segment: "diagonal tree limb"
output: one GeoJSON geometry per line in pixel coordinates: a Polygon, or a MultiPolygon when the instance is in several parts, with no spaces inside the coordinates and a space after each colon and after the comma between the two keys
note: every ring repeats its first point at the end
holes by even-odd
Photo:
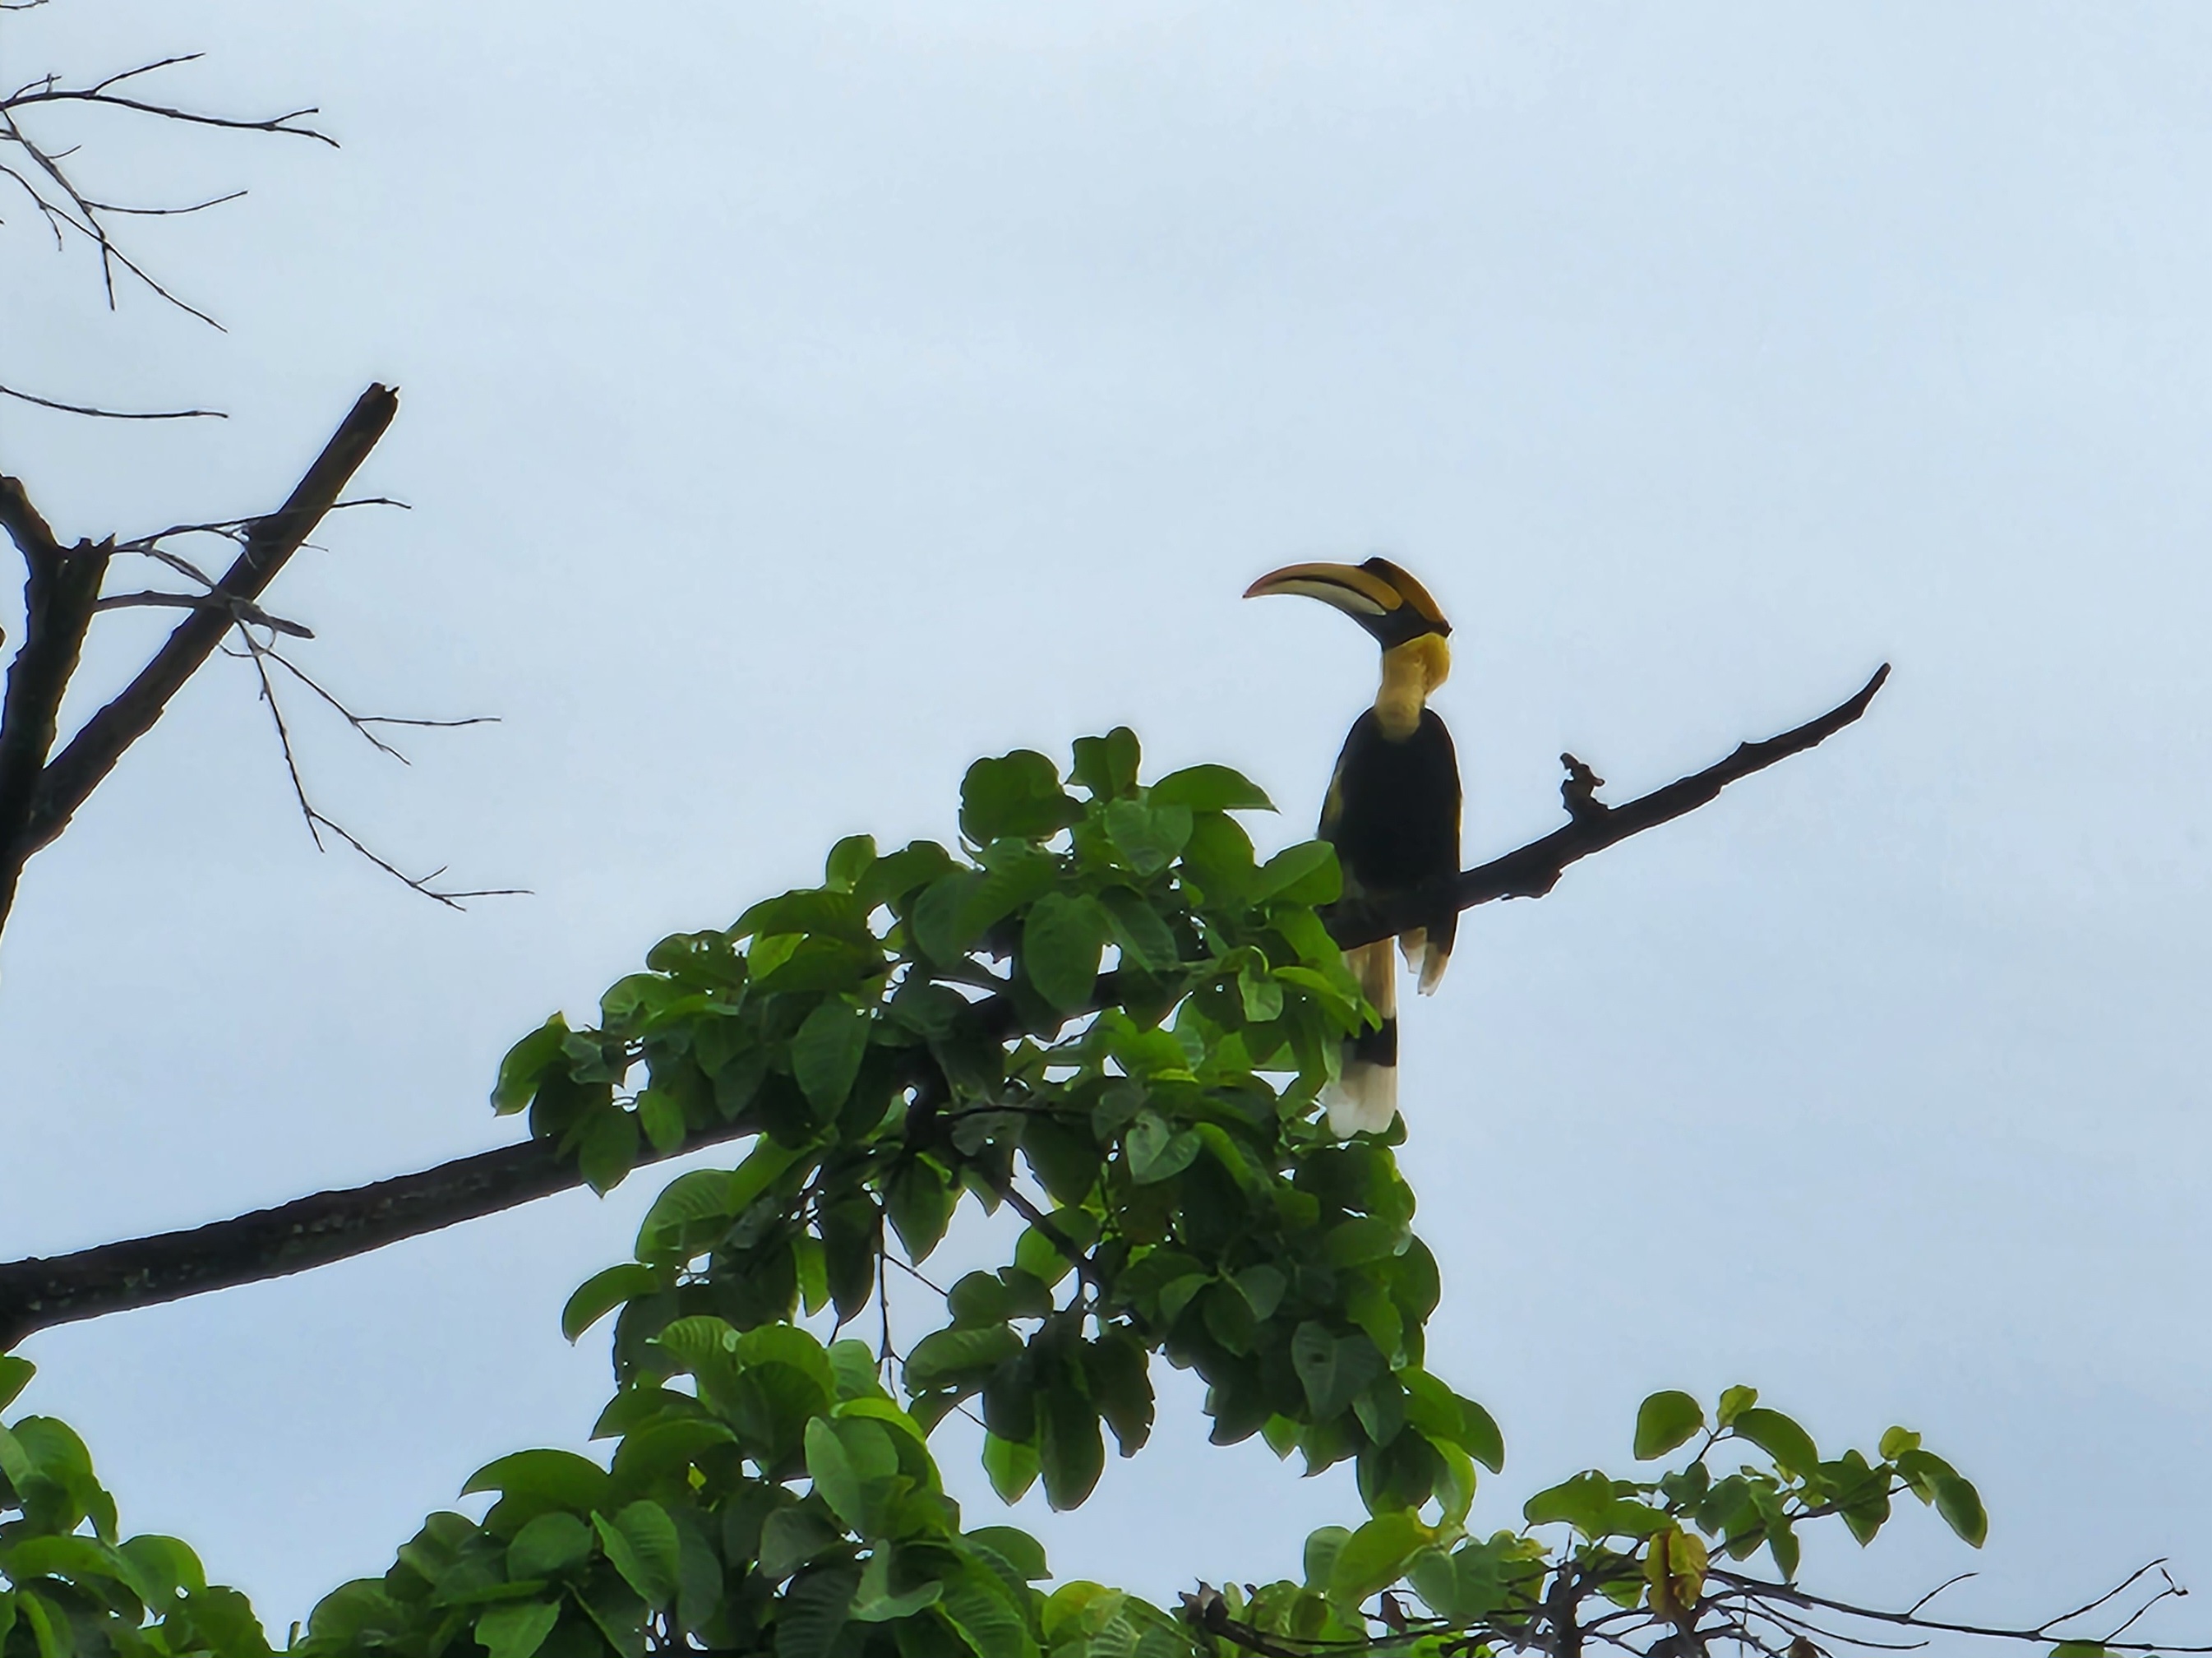
{"type": "MultiPolygon", "coordinates": [[[[228,606],[213,604],[186,616],[129,686],[91,717],[44,770],[18,849],[26,858],[61,835],[75,812],[112,770],[128,747],[155,724],[169,701],[214,651],[234,619],[228,606]]],[[[280,509],[254,524],[242,550],[209,598],[252,602],[260,595],[336,502],[345,486],[387,429],[398,410],[395,391],[373,384],[361,398],[280,509]]]]}
{"type": "MultiPolygon", "coordinates": [[[[1458,876],[1453,895],[1459,910],[1504,898],[1543,896],[1554,887],[1568,865],[1635,835],[1674,819],[1712,801],[1726,786],[1816,745],[1862,717],[1891,672],[1885,663],[1854,696],[1812,720],[1765,741],[1743,743],[1724,760],[1620,806],[1608,807],[1595,799],[1594,789],[1602,782],[1573,756],[1562,756],[1570,775],[1561,789],[1573,820],[1565,828],[1458,876]]],[[[1382,904],[1348,902],[1332,907],[1324,915],[1333,936],[1348,950],[1419,925],[1428,901],[1419,897],[1382,904]]]]}
{"type": "MultiPolygon", "coordinates": [[[[297,1272],[512,1207],[583,1184],[578,1168],[544,1141],[532,1139],[362,1187],[329,1191],[199,1228],[112,1243],[65,1255],[0,1263],[0,1351],[44,1328],[297,1272]]],[[[1457,896],[1462,908],[1510,896],[1540,896],[1552,890],[1566,865],[1710,802],[1728,784],[1814,745],[1862,716],[1888,672],[1886,665],[1853,697],[1819,719],[1765,742],[1745,744],[1719,763],[1617,808],[1606,809],[1587,796],[1570,826],[1461,875],[1457,896]]],[[[1389,914],[1363,911],[1331,918],[1337,937],[1352,944],[1387,935],[1401,924],[1389,914]]],[[[694,1134],[670,1152],[642,1148],[640,1166],[745,1136],[752,1127],[719,1126],[694,1134]]],[[[1578,774],[1571,774],[1568,792],[1571,804],[1578,774]]]]}
{"type": "Polygon", "coordinates": [[[56,737],[58,708],[77,664],[113,544],[61,548],[17,479],[0,477],[0,519],[25,560],[24,635],[8,671],[4,702],[0,702],[0,925],[5,925],[28,847],[27,833],[40,777],[56,737]]]}

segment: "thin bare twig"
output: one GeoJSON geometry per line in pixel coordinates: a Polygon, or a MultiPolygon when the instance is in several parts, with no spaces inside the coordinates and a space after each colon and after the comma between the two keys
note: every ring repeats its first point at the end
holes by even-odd
{"type": "Polygon", "coordinates": [[[147,411],[126,411],[56,401],[0,384],[0,395],[48,410],[88,417],[129,421],[162,421],[196,418],[228,418],[225,412],[202,409],[147,411]]]}
{"type": "Polygon", "coordinates": [[[130,608],[217,609],[228,610],[241,623],[250,623],[288,636],[312,640],[315,635],[306,626],[273,615],[248,601],[208,593],[198,595],[147,590],[131,593],[104,596],[93,607],[97,612],[130,608]]]}
{"type": "MultiPolygon", "coordinates": [[[[281,656],[272,647],[255,639],[247,625],[240,621],[235,629],[246,648],[242,652],[225,650],[225,654],[248,658],[258,679],[261,699],[268,707],[295,800],[318,850],[327,851],[322,832],[327,830],[367,860],[413,891],[453,909],[465,909],[465,900],[498,896],[526,896],[528,889],[442,890],[433,884],[447,872],[443,865],[422,877],[410,876],[312,803],[301,776],[290,732],[266,665],[271,659],[287,668],[339,713],[376,749],[407,764],[405,757],[365,728],[370,718],[358,715],[281,656]]],[[[443,722],[391,720],[384,723],[428,724],[471,724],[477,720],[443,722]]]]}

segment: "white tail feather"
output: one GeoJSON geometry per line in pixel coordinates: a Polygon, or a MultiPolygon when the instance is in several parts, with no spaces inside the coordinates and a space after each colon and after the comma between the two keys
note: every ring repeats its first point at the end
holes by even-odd
{"type": "Polygon", "coordinates": [[[1357,1060],[1346,1060],[1340,1081],[1331,1084],[1323,1095],[1331,1133],[1345,1139],[1360,1133],[1381,1133],[1388,1130],[1396,1115],[1396,1068],[1357,1060]]]}
{"type": "MultiPolygon", "coordinates": [[[[1342,1139],[1360,1133],[1381,1133],[1388,1130],[1396,1115],[1396,1070],[1395,1065],[1380,1065],[1354,1058],[1346,1051],[1340,1078],[1322,1093],[1331,1132],[1342,1139]]],[[[1385,940],[1357,947],[1346,952],[1346,962],[1362,993],[1385,1022],[1395,1018],[1396,1011],[1396,975],[1390,942],[1385,940]]]]}

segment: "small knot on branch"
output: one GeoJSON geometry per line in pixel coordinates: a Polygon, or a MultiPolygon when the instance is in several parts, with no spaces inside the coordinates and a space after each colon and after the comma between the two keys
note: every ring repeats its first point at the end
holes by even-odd
{"type": "Polygon", "coordinates": [[[1559,758],[1568,774],[1560,787],[1564,805],[1571,819],[1579,823],[1602,818],[1609,814],[1613,808],[1595,799],[1595,790],[1605,786],[1605,780],[1596,775],[1591,768],[1571,753],[1563,753],[1559,758]]]}

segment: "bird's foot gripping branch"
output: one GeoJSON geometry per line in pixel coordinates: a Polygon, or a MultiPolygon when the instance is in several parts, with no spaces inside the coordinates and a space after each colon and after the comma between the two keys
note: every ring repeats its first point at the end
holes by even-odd
{"type": "MultiPolygon", "coordinates": [[[[727,929],[671,938],[607,994],[594,1029],[549,1022],[508,1055],[495,1098],[606,1188],[653,1148],[749,1138],[735,1166],[680,1175],[649,1210],[634,1256],[580,1288],[562,1319],[574,1338],[611,1312],[617,1389],[594,1430],[611,1455],[523,1450],[483,1468],[464,1488],[495,1498],[482,1518],[436,1514],[386,1574],[334,1591],[294,1643],[305,1654],[573,1658],[700,1650],[816,1658],[1211,1658],[1236,1649],[1290,1658],[1371,1645],[1451,1658],[1533,1648],[1568,1658],[1594,1639],[1656,1658],[1689,1658],[1720,1639],[1777,1655],[1856,1619],[1954,1627],[1825,1600],[1796,1582],[1802,1536],[1832,1526],[1869,1542],[1909,1492],[1977,1544],[1984,1525],[1973,1488],[1903,1429],[1838,1457],[1742,1388],[1708,1411],[1684,1394],[1656,1394],[1638,1415],[1636,1456],[1681,1459],[1658,1477],[1581,1473],[1530,1497],[1515,1527],[1477,1526],[1477,1470],[1504,1461],[1492,1418],[1423,1367],[1423,1333],[1441,1288],[1389,1133],[1340,1143],[1316,1119],[1333,1055],[1363,1011],[1316,908],[1337,895],[1329,848],[1309,842],[1260,861],[1231,813],[1265,803],[1236,773],[1202,766],[1140,786],[1135,738],[1123,731],[1079,744],[1071,779],[1028,752],[978,763],[963,788],[963,848],[839,842],[820,886],[766,901],[727,929]],[[1199,1587],[1172,1612],[1087,1581],[1048,1581],[1043,1549],[1012,1527],[970,1527],[943,1489],[930,1435],[954,1409],[980,1414],[989,1480],[1009,1500],[1038,1482],[1054,1507],[1080,1504],[1102,1477],[1107,1435],[1132,1455],[1152,1425],[1152,1362],[1199,1372],[1218,1442],[1258,1435],[1314,1470],[1351,1461],[1365,1517],[1310,1539],[1301,1576],[1246,1588],[1199,1587]],[[896,1350],[884,1272],[918,1272],[969,1201],[1023,1221],[1007,1258],[957,1278],[928,1331],[896,1350]],[[874,1341],[837,1339],[872,1309],[874,1341]]],[[[159,1540],[118,1542],[113,1511],[73,1435],[33,1418],[1,1435],[0,1658],[261,1658],[261,1630],[159,1540]]],[[[2064,1645],[2056,1624],[1994,1633],[2064,1645]]]]}

